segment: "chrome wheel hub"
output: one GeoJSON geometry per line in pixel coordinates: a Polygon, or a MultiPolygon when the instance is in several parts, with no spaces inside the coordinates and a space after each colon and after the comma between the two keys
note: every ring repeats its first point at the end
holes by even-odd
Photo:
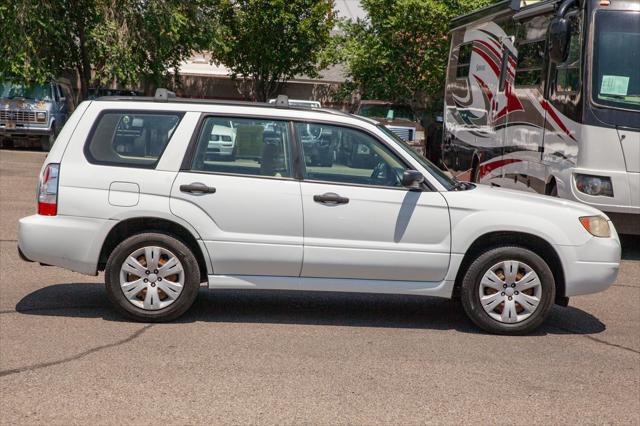
{"type": "Polygon", "coordinates": [[[147,310],[156,310],[164,308],[175,302],[181,294],[184,284],[184,270],[182,264],[172,252],[162,247],[150,246],[137,249],[126,258],[121,267],[120,274],[120,283],[123,293],[129,302],[135,306],[147,310]]]}
{"type": "Polygon", "coordinates": [[[498,263],[492,266],[483,276],[479,287],[479,296],[483,308],[488,315],[495,320],[504,323],[517,323],[525,320],[533,314],[541,301],[542,287],[540,280],[536,272],[528,265],[520,261],[511,260],[498,263]]]}

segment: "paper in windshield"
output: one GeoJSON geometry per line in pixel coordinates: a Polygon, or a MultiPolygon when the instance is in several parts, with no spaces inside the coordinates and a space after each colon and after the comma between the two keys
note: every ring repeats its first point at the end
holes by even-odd
{"type": "Polygon", "coordinates": [[[625,76],[604,75],[602,81],[600,93],[604,95],[615,95],[626,96],[627,94],[629,82],[630,78],[625,76]]]}

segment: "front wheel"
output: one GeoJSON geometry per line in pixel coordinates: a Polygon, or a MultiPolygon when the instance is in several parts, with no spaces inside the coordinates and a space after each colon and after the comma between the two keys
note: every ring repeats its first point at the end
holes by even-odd
{"type": "Polygon", "coordinates": [[[461,298],[464,309],[469,317],[477,326],[491,333],[517,335],[529,333],[538,327],[547,317],[555,299],[555,283],[553,275],[548,265],[540,256],[528,249],[513,246],[492,249],[482,254],[469,266],[462,281],[461,298]]]}
{"type": "Polygon", "coordinates": [[[187,246],[172,236],[159,233],[143,233],[128,238],[118,245],[110,255],[105,268],[105,279],[107,294],[114,306],[123,314],[137,321],[152,322],[170,321],[182,315],[193,304],[199,289],[200,273],[196,258],[187,246]]]}
{"type": "Polygon", "coordinates": [[[46,152],[50,151],[55,141],[56,136],[53,132],[50,134],[41,136],[40,139],[40,143],[42,151],[46,152]]]}

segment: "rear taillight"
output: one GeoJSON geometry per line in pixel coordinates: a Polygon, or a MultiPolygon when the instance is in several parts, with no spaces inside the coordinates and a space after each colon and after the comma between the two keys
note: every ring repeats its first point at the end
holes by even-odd
{"type": "Polygon", "coordinates": [[[58,180],[60,165],[58,164],[48,164],[45,168],[39,182],[38,191],[38,215],[55,216],[57,213],[57,208],[58,180]]]}

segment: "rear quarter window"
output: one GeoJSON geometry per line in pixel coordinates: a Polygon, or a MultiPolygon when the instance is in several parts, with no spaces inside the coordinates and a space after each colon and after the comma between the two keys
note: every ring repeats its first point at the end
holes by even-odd
{"type": "Polygon", "coordinates": [[[93,128],[85,147],[85,154],[90,163],[127,167],[154,168],[157,164],[182,117],[182,113],[168,112],[108,111],[100,115],[93,128]]]}

